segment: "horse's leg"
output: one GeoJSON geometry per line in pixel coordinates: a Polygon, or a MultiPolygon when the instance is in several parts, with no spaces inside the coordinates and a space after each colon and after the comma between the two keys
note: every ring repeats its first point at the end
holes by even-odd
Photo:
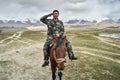
{"type": "Polygon", "coordinates": [[[55,80],[56,79],[56,75],[55,72],[56,74],[56,69],[57,65],[52,63],[51,63],[52,75],[52,79],[55,80]]]}
{"type": "Polygon", "coordinates": [[[56,79],[56,75],[55,72],[52,72],[52,80],[55,80],[56,79]]]}
{"type": "Polygon", "coordinates": [[[60,71],[58,71],[59,80],[62,80],[62,72],[60,71]]]}

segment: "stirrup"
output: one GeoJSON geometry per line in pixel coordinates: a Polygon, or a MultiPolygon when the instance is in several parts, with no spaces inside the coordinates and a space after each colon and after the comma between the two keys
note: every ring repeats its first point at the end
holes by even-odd
{"type": "Polygon", "coordinates": [[[71,59],[69,60],[77,60],[78,58],[73,56],[69,58],[71,59]]]}

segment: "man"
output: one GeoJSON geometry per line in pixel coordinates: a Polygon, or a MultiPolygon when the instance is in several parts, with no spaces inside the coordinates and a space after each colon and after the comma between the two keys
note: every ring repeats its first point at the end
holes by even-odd
{"type": "MultiPolygon", "coordinates": [[[[42,66],[43,67],[47,66],[49,63],[49,55],[48,50],[49,46],[51,43],[53,36],[56,35],[58,37],[62,37],[64,33],[64,27],[63,22],[58,19],[59,13],[59,11],[58,10],[54,10],[53,13],[51,13],[42,17],[41,19],[40,17],[40,21],[47,25],[48,29],[47,34],[47,39],[44,45],[43,51],[44,53],[44,62],[42,66]],[[53,16],[53,19],[46,19],[51,16],[52,16],[53,16]]],[[[74,56],[72,49],[72,47],[69,41],[67,39],[67,41],[66,45],[69,58],[69,59],[74,60],[78,59],[74,56]]]]}

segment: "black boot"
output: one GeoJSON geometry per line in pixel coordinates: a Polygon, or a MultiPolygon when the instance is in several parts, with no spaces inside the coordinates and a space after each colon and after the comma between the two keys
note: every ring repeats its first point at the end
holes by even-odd
{"type": "Polygon", "coordinates": [[[47,49],[45,49],[43,50],[44,54],[44,64],[43,62],[42,67],[45,67],[49,65],[49,55],[47,49]]]}
{"type": "Polygon", "coordinates": [[[77,57],[75,57],[72,51],[68,51],[68,55],[70,60],[77,60],[77,57]]]}
{"type": "Polygon", "coordinates": [[[49,61],[47,60],[46,59],[42,65],[42,67],[45,67],[49,65],[49,61]]]}

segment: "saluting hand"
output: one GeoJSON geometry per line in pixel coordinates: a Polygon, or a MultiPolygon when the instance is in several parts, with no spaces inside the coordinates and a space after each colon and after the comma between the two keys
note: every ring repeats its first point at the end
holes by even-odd
{"type": "Polygon", "coordinates": [[[48,14],[49,17],[54,14],[52,13],[48,14]]]}

